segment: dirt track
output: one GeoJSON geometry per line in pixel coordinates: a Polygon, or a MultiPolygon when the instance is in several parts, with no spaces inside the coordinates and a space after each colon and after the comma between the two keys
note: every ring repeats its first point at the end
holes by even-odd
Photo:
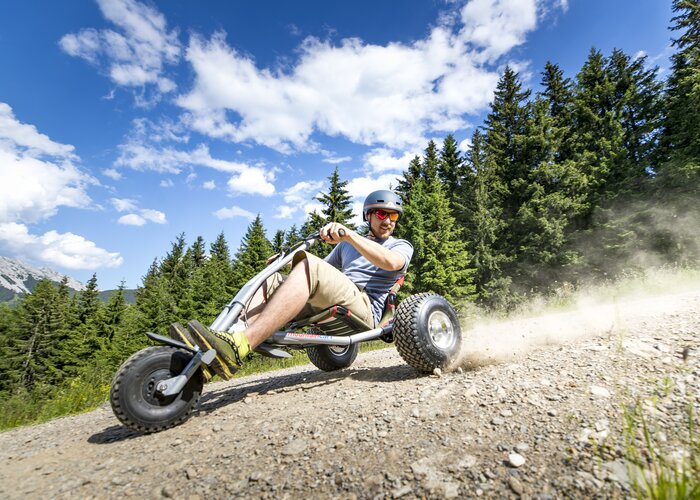
{"type": "Polygon", "coordinates": [[[659,425],[654,436],[669,456],[682,456],[680,436],[688,433],[686,406],[690,400],[697,410],[700,402],[700,289],[673,295],[589,308],[578,312],[483,326],[470,331],[463,369],[440,376],[420,376],[403,362],[393,348],[361,355],[349,370],[328,374],[307,366],[208,385],[198,413],[183,426],[155,435],[139,436],[120,426],[107,405],[92,412],[0,434],[0,498],[53,497],[242,497],[267,498],[334,497],[350,498],[483,497],[579,498],[628,496],[630,483],[623,456],[622,407],[638,396],[656,397],[656,407],[646,406],[651,420],[659,425]]]}

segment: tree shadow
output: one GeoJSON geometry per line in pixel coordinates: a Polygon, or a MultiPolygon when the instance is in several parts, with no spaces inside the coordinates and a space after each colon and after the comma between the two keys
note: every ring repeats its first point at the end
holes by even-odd
{"type": "MultiPolygon", "coordinates": [[[[197,409],[193,412],[193,416],[203,413],[208,413],[227,405],[241,401],[252,394],[259,395],[271,392],[292,392],[302,387],[306,390],[336,383],[345,379],[351,379],[359,382],[388,383],[419,378],[425,376],[408,365],[396,365],[384,367],[350,368],[333,372],[327,372],[311,370],[297,373],[273,376],[261,380],[215,389],[210,388],[203,394],[197,409]]],[[[107,428],[89,437],[87,441],[92,444],[110,444],[140,437],[146,435],[135,431],[123,426],[115,425],[107,428]]]]}

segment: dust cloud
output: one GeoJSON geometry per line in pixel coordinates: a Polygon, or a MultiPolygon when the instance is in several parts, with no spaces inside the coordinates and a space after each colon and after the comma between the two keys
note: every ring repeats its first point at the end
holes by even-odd
{"type": "Polygon", "coordinates": [[[618,285],[618,290],[606,289],[577,294],[571,305],[564,310],[549,312],[522,314],[502,320],[484,318],[462,322],[462,343],[460,355],[452,365],[453,370],[459,367],[471,368],[516,360],[525,356],[536,347],[551,345],[563,345],[585,339],[618,337],[623,342],[627,329],[631,330],[660,315],[674,314],[687,305],[688,300],[700,300],[700,276],[694,274],[657,273],[640,283],[618,285]]]}

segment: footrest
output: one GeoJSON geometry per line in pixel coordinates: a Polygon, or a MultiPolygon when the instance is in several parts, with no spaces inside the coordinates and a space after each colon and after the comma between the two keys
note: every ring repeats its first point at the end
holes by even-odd
{"type": "Polygon", "coordinates": [[[290,358],[293,356],[289,353],[281,349],[267,345],[263,343],[259,345],[253,349],[257,353],[267,357],[274,358],[290,358]]]}

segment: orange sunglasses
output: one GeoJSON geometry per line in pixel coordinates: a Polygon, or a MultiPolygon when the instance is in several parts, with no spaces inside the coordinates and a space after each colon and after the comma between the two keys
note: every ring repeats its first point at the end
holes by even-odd
{"type": "Polygon", "coordinates": [[[399,219],[400,214],[397,212],[387,212],[381,209],[376,209],[374,213],[378,219],[383,220],[389,217],[390,221],[395,222],[399,219]]]}

